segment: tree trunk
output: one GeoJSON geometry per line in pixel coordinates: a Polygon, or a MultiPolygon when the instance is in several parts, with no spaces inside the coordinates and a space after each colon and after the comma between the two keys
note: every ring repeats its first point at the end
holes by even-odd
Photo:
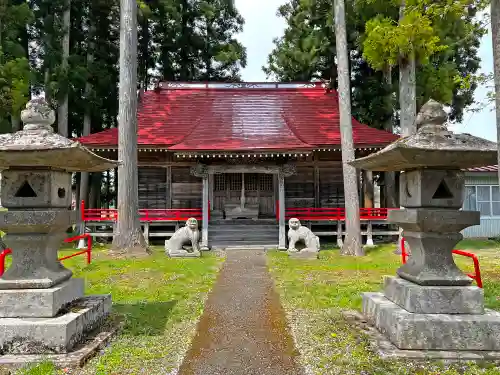
{"type": "Polygon", "coordinates": [[[148,77],[149,59],[149,49],[150,42],[149,21],[147,17],[143,14],[141,21],[141,32],[142,36],[141,40],[139,64],[139,81],[141,82],[141,86],[147,91],[149,81],[148,77]]]}
{"type": "Polygon", "coordinates": [[[363,203],[364,208],[374,208],[374,191],[373,176],[373,172],[371,171],[363,171],[363,189],[364,205],[363,203]]]}
{"type": "Polygon", "coordinates": [[[351,99],[350,85],[349,62],[347,43],[344,0],[334,0],[334,8],[335,26],[337,58],[339,105],[341,141],[346,212],[346,238],[341,250],[342,254],[347,255],[364,255],[361,238],[359,210],[359,201],[357,172],[355,168],[348,164],[350,161],[354,160],[355,156],[352,132],[351,99]]]}
{"type": "Polygon", "coordinates": [[[118,149],[118,159],[123,163],[119,166],[117,202],[118,218],[113,239],[113,247],[129,255],[138,254],[144,254],[148,252],[147,245],[140,226],[138,206],[138,193],[137,132],[136,128],[137,116],[137,0],[120,0],[120,24],[119,99],[118,130],[119,134],[118,149]]]}
{"type": "MultiPolygon", "coordinates": [[[[85,87],[85,100],[87,101],[84,115],[83,124],[83,128],[82,135],[85,136],[89,135],[91,131],[91,103],[90,98],[92,89],[92,85],[90,81],[90,75],[88,73],[87,81],[85,87]]],[[[78,205],[82,199],[83,201],[84,199],[86,207],[89,207],[89,196],[88,192],[89,182],[89,172],[82,172],[80,176],[79,193],[80,200],[79,198],[78,205]]],[[[93,61],[93,53],[94,45],[93,41],[94,33],[94,27],[95,26],[91,25],[89,35],[89,39],[87,55],[87,68],[90,74],[90,69],[93,61]]],[[[80,233],[83,234],[84,230],[85,223],[81,223],[80,229],[80,233]]]]}
{"type": "MultiPolygon", "coordinates": [[[[415,60],[414,56],[403,57],[402,55],[399,62],[399,91],[400,113],[401,136],[408,136],[416,133],[416,126],[415,122],[416,114],[416,79],[415,77],[416,73],[415,60]]],[[[400,10],[400,18],[403,18],[405,6],[405,1],[403,1],[400,10]]]]}
{"type": "MultiPolygon", "coordinates": [[[[492,40],[493,53],[494,71],[495,99],[496,109],[497,144],[498,142],[499,152],[500,150],[500,0],[491,0],[491,18],[492,40]]],[[[498,163],[500,166],[500,152],[498,158],[498,163]]],[[[500,179],[500,168],[499,170],[499,181],[500,179]]]]}
{"type": "MultiPolygon", "coordinates": [[[[396,179],[395,172],[384,172],[384,188],[385,206],[393,208],[398,207],[396,185],[396,179]]],[[[393,118],[392,113],[394,112],[392,97],[392,91],[387,94],[386,100],[387,112],[392,114],[388,117],[384,127],[386,131],[394,132],[393,125],[393,118]]],[[[388,87],[392,87],[392,68],[388,66],[383,73],[384,82],[388,87]]]]}
{"type": "Polygon", "coordinates": [[[100,208],[100,193],[102,180],[102,176],[101,172],[94,172],[91,174],[90,181],[90,189],[88,206],[86,205],[88,208],[92,208],[95,209],[100,208]]]}
{"type": "MultiPolygon", "coordinates": [[[[400,120],[401,136],[406,137],[416,133],[416,126],[415,122],[416,114],[416,67],[414,55],[405,57],[401,56],[399,63],[399,91],[400,113],[400,120]]],[[[402,252],[401,246],[401,240],[403,236],[402,228],[398,231],[400,232],[398,240],[396,253],[399,254],[402,252]]],[[[405,1],[403,1],[400,10],[400,19],[403,17],[405,8],[405,1]]]]}
{"type": "Polygon", "coordinates": [[[181,0],[181,10],[182,14],[181,19],[181,39],[187,44],[180,51],[180,65],[181,63],[180,72],[180,81],[190,81],[192,77],[193,73],[194,72],[190,71],[191,63],[189,53],[190,47],[188,43],[189,34],[188,23],[189,16],[188,13],[189,9],[189,5],[188,0],[181,0]]]}
{"type": "Polygon", "coordinates": [[[58,107],[58,133],[67,138],[69,133],[68,128],[68,92],[69,88],[68,81],[68,64],[70,48],[70,39],[71,17],[70,11],[71,9],[71,0],[66,0],[63,16],[63,24],[64,34],[62,40],[62,67],[65,76],[64,83],[64,96],[60,99],[58,107]]]}
{"type": "Polygon", "coordinates": [[[399,65],[399,70],[400,112],[400,117],[401,135],[405,137],[416,133],[416,126],[415,122],[416,114],[416,92],[415,69],[415,60],[412,58],[408,59],[400,59],[402,60],[399,65]]]}
{"type": "Polygon", "coordinates": [[[20,130],[21,130],[21,125],[20,114],[12,114],[11,117],[12,132],[16,132],[20,130]]]}

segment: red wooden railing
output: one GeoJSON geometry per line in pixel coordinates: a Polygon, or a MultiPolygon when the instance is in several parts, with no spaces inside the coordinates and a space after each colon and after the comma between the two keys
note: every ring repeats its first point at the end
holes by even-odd
{"type": "MultiPolygon", "coordinates": [[[[88,234],[81,235],[65,239],[64,242],[67,243],[73,242],[85,238],[87,239],[87,247],[86,249],[64,257],[57,259],[60,261],[62,261],[79,255],[86,254],[86,260],[87,264],[91,264],[92,252],[92,237],[88,234]]],[[[5,259],[7,255],[12,254],[12,249],[8,248],[0,252],[0,278],[4,274],[5,270],[5,259]]]]}
{"type": "MultiPolygon", "coordinates": [[[[287,208],[285,211],[285,220],[292,218],[296,218],[302,221],[308,221],[345,220],[345,208],[287,208]]],[[[387,220],[388,210],[400,209],[398,208],[360,208],[360,220],[387,220]]],[[[279,220],[279,200],[276,203],[277,220],[279,220]]]]}
{"type": "MultiPolygon", "coordinates": [[[[202,221],[202,208],[195,208],[193,209],[139,209],[139,215],[140,221],[144,222],[163,221],[184,221],[192,217],[202,221]]],[[[345,208],[287,208],[285,214],[286,220],[295,217],[302,221],[310,221],[345,220],[345,208]]],[[[105,209],[101,208],[97,209],[85,208],[85,202],[81,201],[80,211],[81,213],[81,220],[85,222],[117,221],[117,209],[105,209]]],[[[387,220],[388,211],[400,208],[360,208],[360,220],[387,220]]],[[[279,200],[276,204],[277,210],[276,218],[279,220],[279,200]]],[[[208,217],[210,221],[210,202],[208,202],[208,217]]]]}
{"type": "MultiPolygon", "coordinates": [[[[467,276],[476,281],[478,287],[483,288],[483,284],[481,276],[479,261],[476,255],[472,253],[463,251],[464,250],[458,250],[456,249],[451,252],[455,254],[471,258],[473,260],[474,268],[474,273],[468,273],[467,276]]],[[[405,239],[401,237],[401,251],[402,263],[405,264],[409,256],[406,250],[405,239]]]]}
{"type": "Polygon", "coordinates": [[[86,254],[87,264],[91,264],[92,254],[92,237],[88,234],[84,234],[65,239],[64,242],[67,243],[73,242],[77,241],[81,239],[86,239],[87,241],[87,247],[85,250],[60,258],[59,257],[59,261],[65,260],[82,254],[86,254]]]}
{"type": "MultiPolygon", "coordinates": [[[[166,221],[185,221],[190,218],[195,218],[201,221],[202,219],[202,208],[195,208],[193,209],[139,209],[139,217],[141,222],[166,221]]],[[[85,203],[82,199],[80,207],[81,220],[85,222],[108,221],[116,221],[118,216],[117,209],[107,209],[99,208],[97,209],[85,208],[85,203]]],[[[210,210],[210,201],[209,203],[209,212],[210,210]]]]}

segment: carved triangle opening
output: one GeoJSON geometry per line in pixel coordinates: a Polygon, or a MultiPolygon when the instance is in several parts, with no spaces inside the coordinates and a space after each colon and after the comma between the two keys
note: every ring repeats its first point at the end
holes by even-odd
{"type": "Polygon", "coordinates": [[[438,186],[432,198],[433,199],[451,199],[453,198],[453,194],[451,192],[449,188],[444,180],[442,180],[438,186]]]}
{"type": "Polygon", "coordinates": [[[31,186],[27,181],[25,181],[18,190],[15,195],[15,197],[26,198],[38,197],[36,193],[31,186]]]}

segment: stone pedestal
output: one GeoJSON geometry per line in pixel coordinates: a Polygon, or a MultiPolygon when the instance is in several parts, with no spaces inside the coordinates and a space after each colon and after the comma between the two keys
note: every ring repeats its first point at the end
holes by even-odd
{"type": "Polygon", "coordinates": [[[111,295],[89,296],[74,301],[63,309],[59,315],[49,318],[0,318],[0,353],[11,354],[44,354],[55,353],[59,354],[71,352],[74,347],[84,339],[86,335],[101,326],[111,311],[111,295]]]}
{"type": "Polygon", "coordinates": [[[462,287],[452,286],[421,286],[398,277],[386,277],[385,281],[384,296],[388,299],[401,307],[411,313],[426,314],[484,314],[484,294],[483,289],[475,286],[462,287]]]}
{"type": "Polygon", "coordinates": [[[231,204],[229,203],[224,206],[225,212],[225,216],[227,220],[236,219],[248,219],[257,220],[259,215],[259,208],[258,204],[247,204],[243,207],[239,204],[231,204]]]}
{"type": "Polygon", "coordinates": [[[190,252],[186,251],[184,252],[174,252],[168,253],[168,256],[171,258],[197,258],[201,257],[201,252],[197,251],[198,252],[190,252]]]}
{"type": "Polygon", "coordinates": [[[319,252],[315,251],[298,251],[296,252],[288,252],[288,256],[293,259],[301,259],[312,260],[319,259],[319,252]]]}
{"type": "MultiPolygon", "coordinates": [[[[473,289],[462,292],[457,290],[453,293],[446,287],[436,287],[432,290],[422,292],[418,290],[426,287],[417,286],[414,295],[415,299],[408,299],[404,294],[404,288],[394,293],[394,300],[388,298],[389,293],[364,293],[362,310],[364,317],[392,342],[398,349],[413,350],[442,350],[465,351],[500,351],[500,313],[488,309],[481,313],[462,313],[458,311],[482,311],[482,295],[473,289]],[[435,301],[439,304],[435,310],[441,313],[413,313],[402,307],[394,301],[404,302],[408,307],[420,310],[434,310],[432,305],[435,301]],[[464,299],[470,295],[474,296],[472,302],[465,302],[464,299]],[[446,289],[441,293],[440,288],[446,289]],[[447,301],[449,308],[445,308],[447,301]]],[[[461,289],[475,288],[473,287],[457,287],[461,289]]]]}
{"type": "Polygon", "coordinates": [[[84,283],[83,279],[70,279],[50,288],[36,289],[10,289],[0,290],[0,317],[5,318],[23,318],[27,317],[48,318],[56,316],[60,311],[72,302],[84,296],[84,283]]]}

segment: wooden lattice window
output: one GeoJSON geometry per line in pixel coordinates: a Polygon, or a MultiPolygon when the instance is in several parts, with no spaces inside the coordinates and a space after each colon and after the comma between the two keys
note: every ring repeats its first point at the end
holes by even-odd
{"type": "Polygon", "coordinates": [[[250,191],[254,191],[258,190],[258,181],[259,183],[258,175],[254,173],[247,173],[244,175],[245,183],[245,190],[250,191]]]}
{"type": "Polygon", "coordinates": [[[226,181],[227,185],[229,189],[234,191],[241,190],[242,184],[242,178],[241,174],[231,173],[226,175],[227,180],[226,181]]]}
{"type": "Polygon", "coordinates": [[[273,175],[271,174],[264,174],[260,175],[260,191],[265,191],[269,192],[270,190],[272,193],[273,189],[273,175]]]}
{"type": "Polygon", "coordinates": [[[217,191],[225,191],[226,189],[226,175],[224,174],[215,174],[214,177],[214,190],[217,191]]]}

